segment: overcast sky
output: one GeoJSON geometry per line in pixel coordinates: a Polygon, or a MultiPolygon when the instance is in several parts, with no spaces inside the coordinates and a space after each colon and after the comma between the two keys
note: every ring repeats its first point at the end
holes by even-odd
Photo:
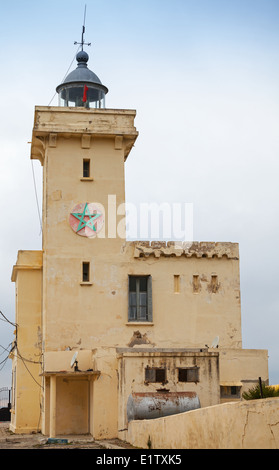
{"type": "MultiPolygon", "coordinates": [[[[87,0],[86,42],[93,43],[86,49],[90,57],[89,66],[109,89],[106,104],[107,108],[137,109],[136,125],[140,134],[126,164],[126,198],[128,202],[176,202],[193,204],[195,241],[237,241],[240,246],[240,260],[243,348],[268,349],[270,383],[279,383],[279,254],[277,250],[279,235],[278,209],[279,141],[278,137],[279,109],[279,0],[109,0],[87,0]]],[[[30,0],[5,2],[0,0],[1,79],[0,96],[0,191],[2,210],[0,237],[1,268],[0,273],[0,309],[9,320],[15,321],[14,285],[10,280],[18,249],[41,249],[41,236],[30,157],[30,147],[35,105],[58,105],[55,88],[63,79],[75,55],[74,41],[80,41],[85,1],[71,0],[50,0],[46,2],[30,0]]],[[[13,340],[13,326],[0,320],[0,387],[11,385],[11,363],[5,350],[13,340]]],[[[35,160],[34,169],[38,196],[41,201],[41,165],[35,160]]],[[[71,70],[77,65],[74,60],[71,70]]]]}

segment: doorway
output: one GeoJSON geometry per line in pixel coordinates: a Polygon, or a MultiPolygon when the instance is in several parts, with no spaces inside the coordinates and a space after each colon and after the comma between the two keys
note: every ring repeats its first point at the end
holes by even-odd
{"type": "Polygon", "coordinates": [[[90,397],[90,383],[87,378],[57,377],[56,413],[56,431],[57,435],[69,435],[90,434],[90,425],[89,421],[90,413],[90,405],[89,401],[90,397]]]}

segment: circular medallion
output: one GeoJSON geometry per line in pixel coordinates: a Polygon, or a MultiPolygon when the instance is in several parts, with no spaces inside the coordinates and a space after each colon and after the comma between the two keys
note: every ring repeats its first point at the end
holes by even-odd
{"type": "Polygon", "coordinates": [[[95,237],[99,233],[103,226],[104,222],[104,217],[100,209],[97,204],[93,203],[81,203],[76,205],[73,209],[70,214],[69,221],[70,225],[74,232],[81,236],[89,238],[95,237]]]}

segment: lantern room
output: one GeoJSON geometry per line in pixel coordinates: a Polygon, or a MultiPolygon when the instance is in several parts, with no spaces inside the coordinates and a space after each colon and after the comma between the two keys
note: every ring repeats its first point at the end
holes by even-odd
{"type": "Polygon", "coordinates": [[[69,74],[65,79],[63,83],[56,88],[59,98],[59,106],[74,107],[97,108],[105,108],[105,97],[108,92],[107,87],[103,85],[97,75],[88,68],[87,64],[89,57],[85,51],[82,50],[77,53],[76,58],[78,64],[76,69],[69,74]]]}

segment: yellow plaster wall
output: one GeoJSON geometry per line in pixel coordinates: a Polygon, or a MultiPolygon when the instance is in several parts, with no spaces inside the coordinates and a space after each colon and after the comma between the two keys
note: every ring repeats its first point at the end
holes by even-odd
{"type": "Polygon", "coordinates": [[[39,375],[41,371],[42,351],[41,310],[42,268],[42,253],[39,251],[20,251],[18,255],[17,263],[14,267],[13,271],[12,278],[16,286],[16,343],[12,355],[12,359],[13,377],[16,385],[15,394],[12,401],[14,405],[11,411],[11,429],[15,432],[30,432],[40,430],[40,405],[42,390],[42,380],[39,375]]]}
{"type": "Polygon", "coordinates": [[[220,384],[227,385],[241,384],[241,394],[247,391],[258,383],[259,376],[263,380],[267,385],[269,381],[268,360],[268,350],[248,349],[243,349],[225,348],[219,350],[220,360],[220,384]]]}
{"type": "Polygon", "coordinates": [[[88,244],[88,251],[84,246],[84,252],[77,256],[62,254],[50,256],[46,259],[45,278],[46,297],[44,303],[44,310],[47,314],[45,329],[46,349],[53,350],[79,347],[86,349],[93,349],[100,346],[128,346],[136,329],[146,336],[148,343],[157,347],[203,347],[211,344],[217,334],[220,339],[220,347],[241,347],[242,341],[239,297],[235,295],[233,283],[237,284],[237,262],[232,260],[195,260],[182,258],[176,259],[159,258],[145,261],[133,259],[133,245],[123,245],[122,253],[108,255],[105,244],[100,240],[77,240],[77,236],[73,233],[76,243],[88,244]],[[152,276],[153,302],[153,323],[128,323],[128,274],[147,274],[152,276]],[[218,273],[222,289],[216,294],[208,293],[206,280],[202,291],[198,294],[193,293],[192,282],[192,273],[199,271],[209,280],[212,272],[218,273]],[[81,285],[81,259],[91,262],[91,285],[81,285]],[[174,273],[179,273],[181,278],[181,290],[179,294],[174,293],[173,286],[174,273]],[[57,327],[58,318],[64,328],[57,327]],[[235,279],[231,275],[236,268],[235,279]]]}
{"type": "MultiPolygon", "coordinates": [[[[220,394],[219,391],[219,356],[217,352],[211,352],[196,350],[191,351],[182,349],[181,350],[173,349],[156,351],[146,348],[134,347],[136,348],[118,349],[119,400],[119,429],[123,429],[119,433],[119,437],[125,439],[125,433],[122,431],[127,428],[127,404],[128,398],[131,393],[144,393],[155,392],[161,389],[166,389],[170,392],[195,392],[199,398],[201,408],[219,403],[220,394]],[[157,367],[166,369],[166,383],[149,383],[145,382],[145,367],[157,367]],[[195,367],[199,369],[199,382],[178,382],[178,368],[195,367]]],[[[148,415],[148,408],[146,412],[148,415]]]]}
{"type": "Polygon", "coordinates": [[[78,365],[79,370],[84,371],[91,369],[95,369],[94,362],[93,351],[89,350],[81,350],[77,350],[55,351],[48,351],[44,353],[44,372],[54,372],[67,371],[69,372],[74,370],[71,364],[73,358],[76,352],[78,353],[76,358],[78,365]]]}
{"type": "Polygon", "coordinates": [[[228,403],[200,409],[163,418],[130,422],[126,440],[136,447],[148,449],[147,441],[150,437],[153,449],[279,449],[279,397],[260,400],[244,401],[237,403],[228,403]]]}
{"type": "MultiPolygon", "coordinates": [[[[237,244],[225,244],[224,253],[228,252],[230,257],[202,258],[197,249],[197,256],[161,256],[153,255],[138,257],[136,246],[117,236],[113,239],[108,220],[97,238],[89,239],[75,234],[69,224],[69,215],[75,204],[88,201],[102,204],[108,217],[108,198],[114,194],[117,206],[125,201],[124,161],[138,134],[134,126],[135,111],[126,110],[94,110],[47,107],[36,107],[31,156],[37,159],[38,147],[44,167],[43,229],[44,272],[43,285],[43,333],[46,351],[74,348],[90,349],[106,347],[128,346],[135,330],[139,329],[153,347],[203,347],[210,344],[217,334],[220,338],[220,346],[240,348],[242,344],[238,249],[237,244]],[[152,274],[153,296],[153,324],[140,325],[128,323],[128,274],[152,274]],[[83,158],[91,158],[92,181],[81,180],[83,158]],[[81,285],[81,273],[82,261],[90,261],[90,285],[81,285]],[[218,275],[218,293],[211,293],[210,287],[212,273],[218,275]],[[200,293],[193,293],[193,274],[200,276],[200,293]],[[174,293],[174,275],[180,275],[180,293],[174,293]]],[[[123,215],[116,215],[116,225],[123,219],[123,215]]]]}
{"type": "MultiPolygon", "coordinates": [[[[69,224],[69,215],[75,204],[87,202],[102,203],[107,216],[118,207],[108,207],[108,197],[115,194],[117,206],[125,201],[124,163],[138,134],[134,126],[135,111],[125,110],[94,110],[46,107],[36,107],[30,158],[38,158],[43,165],[43,256],[42,323],[39,311],[30,309],[29,314],[35,328],[42,325],[43,352],[45,356],[44,368],[60,370],[63,361],[72,357],[72,350],[89,351],[86,364],[91,364],[91,351],[93,368],[100,371],[100,376],[90,383],[89,394],[91,420],[88,426],[95,437],[116,437],[119,420],[123,419],[125,403],[118,418],[118,369],[116,348],[131,347],[136,333],[140,340],[138,346],[156,348],[203,348],[219,336],[219,351],[223,348],[242,348],[238,244],[195,244],[186,252],[171,252],[161,247],[157,249],[126,241],[112,232],[107,220],[102,232],[92,240],[75,234],[69,224]],[[128,274],[152,275],[153,305],[153,323],[128,323],[128,274]],[[81,273],[82,261],[90,261],[90,283],[82,284],[81,273]],[[91,179],[82,179],[82,162],[84,158],[91,160],[91,179]],[[210,286],[212,275],[218,275],[218,291],[213,293],[210,286]],[[193,275],[199,275],[200,288],[198,293],[193,292],[193,275]],[[174,287],[174,276],[179,276],[179,292],[174,287]]],[[[25,312],[24,302],[28,295],[38,306],[41,299],[41,289],[29,287],[25,290],[19,292],[19,302],[25,312]]],[[[49,417],[48,378],[46,378],[43,414],[43,430],[47,433],[49,417]]],[[[59,377],[58,392],[63,395],[63,400],[59,398],[59,406],[68,407],[66,389],[66,384],[59,377]]],[[[258,371],[250,360],[249,378],[258,375],[258,371]]],[[[222,370],[226,370],[227,356],[222,355],[222,370]]],[[[116,226],[124,219],[122,214],[116,214],[116,226]]],[[[137,365],[135,381],[139,383],[141,378],[137,365]]],[[[242,377],[240,369],[235,375],[239,381],[242,377]]],[[[66,422],[64,432],[72,430],[66,422]]],[[[33,382],[34,394],[39,392],[33,382]]],[[[84,415],[88,414],[88,408],[84,407],[84,415]]]]}
{"type": "Polygon", "coordinates": [[[96,350],[95,359],[96,368],[101,371],[100,376],[93,382],[93,419],[93,436],[97,439],[110,438],[117,437],[119,428],[118,419],[118,402],[119,398],[118,393],[118,366],[115,349],[113,348],[104,348],[100,347],[96,350]]]}
{"type": "Polygon", "coordinates": [[[90,383],[88,379],[84,377],[79,378],[78,375],[76,378],[70,377],[57,377],[57,398],[56,407],[57,411],[56,422],[56,427],[57,435],[62,434],[67,430],[67,434],[86,434],[90,432],[89,424],[89,405],[90,383]]]}

